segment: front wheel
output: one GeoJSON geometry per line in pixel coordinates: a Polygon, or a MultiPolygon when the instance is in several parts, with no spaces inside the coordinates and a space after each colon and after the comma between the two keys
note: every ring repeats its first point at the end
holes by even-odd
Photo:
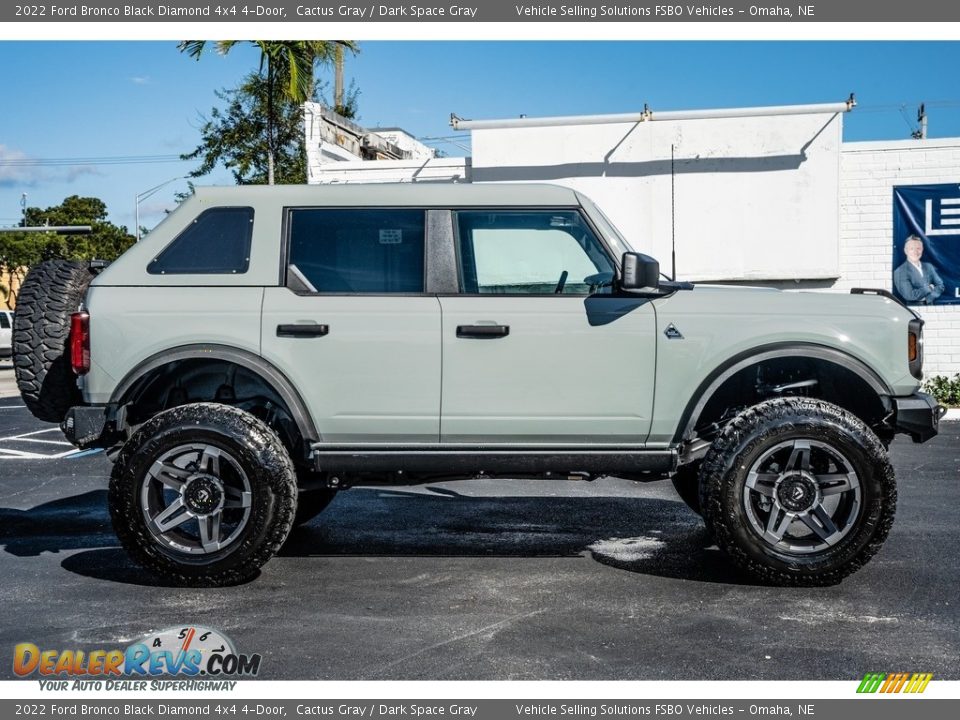
{"type": "Polygon", "coordinates": [[[881,440],[856,417],[831,403],[804,398],[785,398],[766,401],[741,413],[727,425],[707,454],[701,476],[704,519],[719,545],[739,567],[767,582],[778,585],[832,585],[861,567],[879,550],[893,522],[897,495],[894,473],[881,440]]]}
{"type": "Polygon", "coordinates": [[[177,584],[214,586],[232,584],[249,579],[278,550],[291,530],[296,510],[296,483],[293,463],[277,435],[259,419],[237,408],[211,403],[199,403],[172,408],[150,419],[123,446],[113,470],[109,491],[109,506],[115,532],[126,550],[140,565],[177,584]]]}

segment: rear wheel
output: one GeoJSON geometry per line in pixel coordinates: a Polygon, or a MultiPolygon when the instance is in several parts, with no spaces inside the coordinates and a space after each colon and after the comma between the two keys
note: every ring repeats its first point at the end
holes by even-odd
{"type": "Polygon", "coordinates": [[[784,398],[764,402],[741,413],[727,425],[706,456],[701,477],[704,517],[718,544],[737,565],[769,583],[784,585],[833,585],[865,564],[882,547],[895,515],[896,491],[894,473],[882,443],[859,419],[836,406],[822,401],[798,398],[784,398]]]}
{"type": "Polygon", "coordinates": [[[113,471],[109,492],[109,505],[115,531],[125,549],[140,565],[177,584],[213,586],[231,584],[248,579],[278,550],[291,530],[296,509],[296,484],[293,465],[279,438],[270,428],[250,414],[236,408],[209,402],[181,406],[159,414],[144,424],[122,448],[113,471]]]}

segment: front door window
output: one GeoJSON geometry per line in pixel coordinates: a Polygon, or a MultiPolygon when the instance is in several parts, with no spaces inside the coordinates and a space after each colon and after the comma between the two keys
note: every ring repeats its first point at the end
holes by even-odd
{"type": "Polygon", "coordinates": [[[597,292],[609,292],[614,272],[614,266],[598,239],[576,211],[532,211],[462,211],[457,213],[462,291],[468,294],[587,295],[597,292]]]}

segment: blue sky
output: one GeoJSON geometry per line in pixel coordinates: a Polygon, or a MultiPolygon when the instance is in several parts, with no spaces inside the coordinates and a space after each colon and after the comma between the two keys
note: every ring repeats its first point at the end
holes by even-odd
{"type": "MultiPolygon", "coordinates": [[[[487,42],[361,41],[361,53],[347,62],[347,78],[358,83],[361,125],[403,127],[418,137],[450,137],[449,114],[477,118],[630,112],[649,104],[654,110],[839,102],[855,91],[860,106],[845,118],[845,141],[908,138],[919,102],[927,102],[930,137],[960,137],[960,85],[942,80],[960,65],[960,42],[699,42],[487,42]]],[[[178,52],[174,42],[0,42],[0,67],[5,68],[0,126],[0,226],[17,222],[22,192],[31,206],[50,206],[73,194],[98,196],[106,201],[112,221],[134,228],[134,195],[187,172],[195,165],[179,161],[141,164],[99,164],[79,161],[84,158],[180,155],[198,144],[200,117],[216,103],[214,90],[233,86],[259,62],[255,49],[240,47],[224,58],[211,52],[197,63],[178,52]],[[8,165],[9,159],[48,161],[38,166],[8,165]],[[67,159],[78,164],[50,163],[67,159]]],[[[141,203],[141,223],[151,227],[186,183],[177,180],[141,203]]],[[[202,185],[232,183],[230,175],[222,169],[199,181],[202,185]]],[[[455,144],[436,144],[449,155],[466,154],[455,144]]]]}

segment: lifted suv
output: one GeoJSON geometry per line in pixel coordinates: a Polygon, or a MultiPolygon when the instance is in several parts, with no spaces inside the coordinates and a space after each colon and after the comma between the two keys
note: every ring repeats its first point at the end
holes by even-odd
{"type": "Polygon", "coordinates": [[[736,564],[771,584],[832,584],[859,568],[880,548],[894,518],[897,488],[885,448],[898,431],[922,442],[936,434],[940,408],[918,391],[922,360],[922,321],[881,290],[839,295],[693,285],[661,279],[656,261],[633,251],[600,211],[578,191],[545,185],[407,185],[203,188],[107,269],[63,261],[43,263],[30,274],[20,295],[14,339],[18,383],[27,406],[42,420],[58,422],[77,447],[103,447],[115,461],[108,497],[114,528],[125,548],[140,564],[178,583],[221,584],[246,580],[279,549],[293,526],[318,514],[338,491],[356,484],[403,484],[467,477],[622,477],[645,481],[669,478],[736,564]]]}

